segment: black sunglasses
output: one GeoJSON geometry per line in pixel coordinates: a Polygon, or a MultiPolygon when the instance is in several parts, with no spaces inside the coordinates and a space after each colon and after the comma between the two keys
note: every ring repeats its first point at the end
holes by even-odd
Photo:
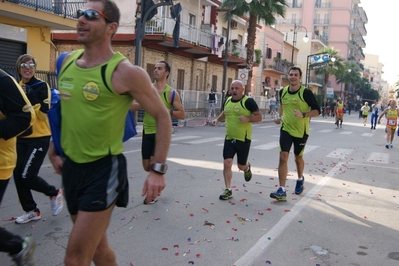
{"type": "Polygon", "coordinates": [[[99,11],[91,9],[85,10],[80,9],[78,10],[77,11],[77,18],[79,18],[82,16],[83,16],[88,20],[95,20],[100,18],[100,16],[104,18],[106,21],[111,22],[106,15],[99,11]]]}

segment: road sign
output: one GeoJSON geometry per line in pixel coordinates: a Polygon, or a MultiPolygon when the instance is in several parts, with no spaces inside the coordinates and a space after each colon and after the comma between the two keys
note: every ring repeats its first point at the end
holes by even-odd
{"type": "Polygon", "coordinates": [[[244,81],[248,80],[248,74],[249,70],[247,69],[239,69],[238,72],[238,76],[241,81],[246,80],[244,81]]]}

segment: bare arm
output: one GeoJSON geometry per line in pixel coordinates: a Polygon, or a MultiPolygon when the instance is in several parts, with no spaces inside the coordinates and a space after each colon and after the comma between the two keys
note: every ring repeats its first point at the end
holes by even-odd
{"type": "MultiPolygon", "coordinates": [[[[147,112],[155,119],[157,131],[156,138],[156,145],[154,155],[151,160],[151,164],[158,162],[165,163],[166,161],[171,139],[172,129],[172,125],[169,112],[160,98],[158,93],[153,87],[148,75],[142,68],[133,65],[125,59],[117,67],[112,76],[112,84],[115,91],[120,94],[130,94],[145,110],[147,112]]],[[[165,186],[165,176],[150,170],[144,184],[141,195],[146,197],[147,202],[149,202],[157,197],[161,193],[165,186]]]]}
{"type": "Polygon", "coordinates": [[[225,120],[225,116],[224,111],[222,111],[219,116],[215,119],[211,121],[211,125],[215,126],[219,121],[223,121],[225,120]]]}
{"type": "MultiPolygon", "coordinates": [[[[172,104],[173,106],[172,110],[170,112],[173,118],[180,119],[185,119],[185,111],[183,106],[181,102],[180,96],[176,91],[174,100],[172,104]]],[[[170,91],[170,96],[171,98],[172,91],[170,91]]]]}
{"type": "Polygon", "coordinates": [[[131,112],[135,112],[141,109],[141,105],[135,100],[134,100],[131,105],[129,109],[130,109],[131,112]]]}

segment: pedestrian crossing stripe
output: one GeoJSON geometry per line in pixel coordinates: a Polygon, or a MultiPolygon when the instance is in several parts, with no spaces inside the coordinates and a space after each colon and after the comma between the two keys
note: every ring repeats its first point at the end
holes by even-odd
{"type": "Polygon", "coordinates": [[[361,135],[361,136],[366,137],[372,137],[375,135],[372,133],[364,133],[362,134],[361,135]]]}
{"type": "Polygon", "coordinates": [[[347,149],[337,148],[326,156],[326,157],[333,158],[343,159],[347,159],[349,155],[354,151],[350,149],[347,149]]]}
{"type": "Polygon", "coordinates": [[[367,160],[369,162],[379,163],[388,164],[389,158],[389,154],[387,153],[385,153],[371,152],[367,160]]]}
{"type": "Polygon", "coordinates": [[[315,145],[306,144],[304,152],[304,154],[306,154],[320,147],[315,145]]]}
{"type": "Polygon", "coordinates": [[[212,137],[214,138],[208,138],[197,140],[186,142],[183,143],[190,144],[200,144],[209,142],[216,141],[224,140],[224,138],[216,137],[212,137]]]}
{"type": "Polygon", "coordinates": [[[269,150],[279,147],[279,143],[278,141],[275,141],[271,142],[264,144],[253,147],[253,149],[262,150],[269,150]]]}
{"type": "Polygon", "coordinates": [[[176,141],[183,140],[191,139],[200,138],[200,136],[172,136],[172,141],[176,141]]]}

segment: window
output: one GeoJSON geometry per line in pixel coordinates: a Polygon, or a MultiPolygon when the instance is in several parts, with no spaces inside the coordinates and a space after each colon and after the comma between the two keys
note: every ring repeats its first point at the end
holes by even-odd
{"type": "Polygon", "coordinates": [[[153,81],[154,79],[154,74],[155,64],[147,64],[147,68],[146,70],[148,74],[149,75],[151,80],[153,81]]]}
{"type": "Polygon", "coordinates": [[[177,84],[176,89],[179,90],[184,90],[184,86],[185,70],[183,69],[178,69],[177,78],[177,84]]]}
{"type": "Polygon", "coordinates": [[[272,49],[271,48],[267,48],[266,53],[266,59],[271,59],[272,57],[272,49]]]}
{"type": "Polygon", "coordinates": [[[242,35],[238,35],[237,40],[238,38],[239,44],[243,44],[243,36],[242,35]]]}
{"type": "Polygon", "coordinates": [[[276,57],[280,59],[281,59],[281,52],[277,52],[277,56],[276,57]]]}
{"type": "Polygon", "coordinates": [[[189,14],[189,19],[188,24],[193,27],[196,27],[196,16],[192,14],[189,14]]]}
{"type": "Polygon", "coordinates": [[[216,75],[212,75],[212,82],[211,89],[215,90],[216,92],[217,90],[217,78],[218,76],[216,75]]]}

